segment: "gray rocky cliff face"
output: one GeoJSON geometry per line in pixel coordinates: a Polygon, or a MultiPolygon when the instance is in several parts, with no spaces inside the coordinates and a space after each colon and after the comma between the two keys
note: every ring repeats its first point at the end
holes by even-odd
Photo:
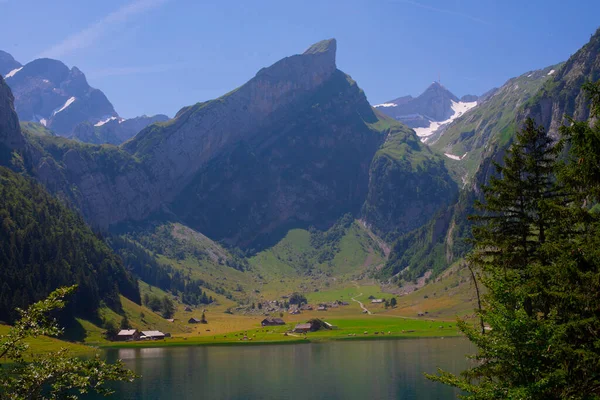
{"type": "MultiPolygon", "coordinates": [[[[332,93],[321,93],[325,100],[336,95],[342,97],[337,103],[343,104],[341,89],[348,88],[356,98],[367,119],[376,120],[362,92],[342,73],[337,71],[335,63],[335,39],[316,44],[303,54],[286,58],[258,72],[248,83],[219,99],[185,108],[173,120],[149,126],[122,147],[64,144],[52,138],[36,138],[44,151],[35,156],[35,172],[41,181],[56,193],[72,202],[92,225],[103,228],[129,220],[141,220],[171,203],[210,162],[225,154],[229,154],[241,143],[260,143],[264,147],[269,145],[274,128],[286,130],[290,121],[297,128],[309,123],[300,117],[294,120],[299,108],[306,107],[306,101],[337,74],[337,84],[344,88],[332,88],[332,93]]],[[[372,135],[371,152],[376,150],[380,138],[371,132],[361,119],[361,135],[372,135]]],[[[291,204],[298,200],[288,192],[278,191],[277,198],[284,199],[281,204],[291,204]]],[[[318,143],[335,147],[336,141],[325,136],[319,139],[318,143]]],[[[340,134],[353,135],[352,127],[340,127],[340,134]]],[[[325,193],[329,189],[323,184],[314,184],[325,193]]],[[[280,222],[269,221],[267,225],[274,227],[280,222]]],[[[267,221],[271,217],[257,220],[257,224],[267,221]]],[[[364,171],[368,171],[368,161],[364,161],[364,171]]],[[[356,109],[348,109],[349,115],[356,113],[356,109]]]]}
{"type": "Polygon", "coordinates": [[[20,130],[18,118],[13,105],[14,99],[10,89],[2,77],[0,75],[0,160],[2,164],[9,165],[14,151],[20,152],[24,151],[26,144],[20,130]]]}
{"type": "Polygon", "coordinates": [[[150,167],[153,178],[159,185],[164,199],[172,199],[203,165],[216,157],[225,149],[243,140],[250,140],[261,132],[263,128],[273,122],[271,117],[311,93],[331,77],[336,70],[335,59],[336,43],[334,39],[315,44],[303,54],[284,58],[270,67],[260,70],[255,77],[241,87],[218,99],[189,107],[183,110],[170,122],[162,126],[154,125],[141,132],[123,148],[143,160],[152,160],[150,167]]]}
{"type": "MultiPolygon", "coordinates": [[[[371,108],[363,92],[351,78],[336,68],[335,58],[336,44],[333,39],[312,45],[304,54],[288,57],[260,71],[248,83],[218,99],[182,109],[174,119],[150,125],[132,139],[121,146],[87,144],[48,135],[26,135],[32,147],[32,173],[52,191],[78,208],[92,226],[104,229],[122,223],[143,220],[163,212],[183,223],[214,238],[244,247],[255,248],[267,245],[273,237],[294,227],[328,227],[347,212],[358,215],[369,193],[373,159],[392,130],[402,130],[402,136],[395,135],[391,154],[407,154],[395,160],[392,166],[398,174],[386,174],[377,188],[383,190],[390,184],[395,184],[402,200],[388,197],[394,209],[393,218],[409,218],[408,229],[433,212],[428,206],[439,203],[436,194],[441,185],[423,176],[414,179],[412,164],[423,157],[428,160],[424,167],[425,175],[440,172],[443,180],[447,175],[440,160],[425,149],[413,132],[399,123],[377,113],[371,108]],[[403,196],[409,192],[420,191],[432,185],[431,196],[403,196]]],[[[371,209],[380,207],[380,203],[372,202],[371,209]]],[[[376,215],[386,216],[385,209],[376,215]]]]}
{"type": "Polygon", "coordinates": [[[586,93],[582,88],[583,84],[589,81],[595,82],[600,79],[600,28],[592,37],[589,42],[573,55],[559,68],[552,72],[551,81],[547,83],[537,95],[535,100],[526,106],[519,116],[519,121],[523,122],[526,117],[532,117],[537,123],[542,125],[552,135],[557,137],[559,129],[566,121],[564,116],[569,116],[577,120],[586,120],[589,116],[589,100],[586,93]]]}

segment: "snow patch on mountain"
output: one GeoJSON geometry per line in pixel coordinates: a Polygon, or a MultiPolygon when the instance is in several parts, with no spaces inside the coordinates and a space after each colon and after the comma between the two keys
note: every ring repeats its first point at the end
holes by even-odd
{"type": "Polygon", "coordinates": [[[63,111],[71,105],[76,99],[75,97],[70,97],[64,104],[60,109],[56,110],[52,113],[52,116],[54,116],[59,113],[63,111]]]}
{"type": "Polygon", "coordinates": [[[397,104],[393,103],[383,103],[381,104],[373,106],[376,108],[383,107],[397,107],[397,104]]]}
{"type": "Polygon", "coordinates": [[[459,161],[463,159],[467,154],[468,153],[463,154],[462,156],[458,156],[448,153],[444,153],[445,156],[451,159],[459,161]]]}
{"type": "Polygon", "coordinates": [[[13,77],[13,76],[21,70],[24,68],[22,67],[19,68],[11,70],[7,75],[6,73],[5,79],[13,77]]]}
{"type": "Polygon", "coordinates": [[[547,74],[547,75],[551,75],[555,73],[555,70],[554,69],[550,70],[547,74]]]}
{"type": "Polygon", "coordinates": [[[428,137],[435,133],[441,126],[446,125],[452,122],[477,105],[477,101],[471,102],[456,102],[452,100],[452,106],[453,114],[447,120],[436,122],[438,121],[430,121],[430,125],[427,127],[418,128],[414,128],[415,133],[420,137],[422,142],[426,142],[428,137]]]}
{"type": "MultiPolygon", "coordinates": [[[[115,120],[118,118],[114,116],[111,116],[96,123],[94,126],[98,127],[103,125],[113,120],[115,120]]],[[[119,121],[120,124],[123,121],[119,121]]]]}

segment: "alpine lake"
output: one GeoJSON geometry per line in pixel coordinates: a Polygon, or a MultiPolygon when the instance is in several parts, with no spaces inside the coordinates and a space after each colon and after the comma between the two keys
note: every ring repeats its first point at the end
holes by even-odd
{"type": "Polygon", "coordinates": [[[222,399],[257,400],[261,399],[314,400],[354,399],[367,400],[400,399],[455,399],[460,392],[455,389],[427,380],[423,373],[436,373],[438,367],[456,374],[470,365],[466,355],[474,352],[473,346],[463,338],[423,338],[415,339],[376,340],[278,345],[169,347],[107,349],[105,355],[110,362],[120,359],[141,377],[131,383],[120,383],[112,387],[117,392],[111,398],[127,400],[151,400],[222,399]]]}

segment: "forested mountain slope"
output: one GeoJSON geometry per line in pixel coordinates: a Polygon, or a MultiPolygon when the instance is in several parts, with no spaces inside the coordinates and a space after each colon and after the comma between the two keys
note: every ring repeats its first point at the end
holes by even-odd
{"type": "Polygon", "coordinates": [[[40,184],[0,166],[0,280],[2,287],[0,291],[0,320],[9,322],[18,317],[15,307],[24,308],[32,302],[45,298],[50,292],[61,286],[80,285],[70,301],[69,313],[87,318],[94,318],[101,302],[118,312],[121,308],[119,293],[138,303],[140,299],[137,282],[124,267],[120,258],[115,255],[103,240],[95,235],[81,218],[50,195],[40,184]]]}

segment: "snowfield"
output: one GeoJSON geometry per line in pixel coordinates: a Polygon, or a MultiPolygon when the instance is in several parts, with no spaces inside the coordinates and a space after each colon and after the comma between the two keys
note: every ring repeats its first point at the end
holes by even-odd
{"type": "Polygon", "coordinates": [[[52,113],[52,117],[53,116],[63,111],[71,105],[76,99],[75,97],[70,97],[60,109],[56,110],[52,113]]]}
{"type": "Polygon", "coordinates": [[[457,156],[452,154],[446,153],[444,153],[445,156],[451,159],[459,161],[463,159],[467,154],[467,153],[461,156],[457,156]]]}
{"type": "Polygon", "coordinates": [[[397,107],[397,104],[393,103],[383,103],[381,104],[373,106],[376,108],[383,107],[397,107]]]}
{"type": "MultiPolygon", "coordinates": [[[[97,127],[98,127],[103,125],[113,120],[115,120],[118,118],[113,116],[100,121],[93,125],[97,127]]],[[[121,122],[120,120],[119,122],[121,122]]]]}
{"type": "Polygon", "coordinates": [[[419,138],[420,136],[422,142],[425,142],[429,136],[433,134],[442,126],[450,123],[477,105],[477,101],[471,102],[458,102],[452,101],[452,105],[453,115],[445,121],[438,121],[440,122],[431,121],[429,127],[418,128],[414,128],[414,130],[419,138]]]}
{"type": "Polygon", "coordinates": [[[4,77],[5,79],[13,77],[13,76],[21,70],[24,68],[22,67],[15,69],[12,70],[4,77]]]}

